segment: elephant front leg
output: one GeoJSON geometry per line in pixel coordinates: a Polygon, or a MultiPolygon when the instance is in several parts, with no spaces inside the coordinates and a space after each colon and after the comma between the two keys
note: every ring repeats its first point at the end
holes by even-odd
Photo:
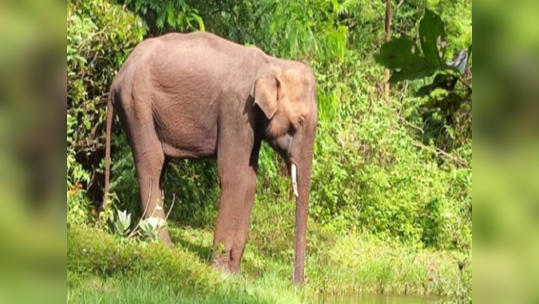
{"type": "Polygon", "coordinates": [[[253,206],[256,189],[257,173],[257,167],[259,147],[257,147],[251,156],[246,166],[238,167],[237,163],[229,167],[219,165],[219,171],[221,182],[221,194],[214,238],[214,252],[212,260],[217,267],[226,269],[233,273],[239,272],[241,262],[248,236],[251,214],[253,206]]]}

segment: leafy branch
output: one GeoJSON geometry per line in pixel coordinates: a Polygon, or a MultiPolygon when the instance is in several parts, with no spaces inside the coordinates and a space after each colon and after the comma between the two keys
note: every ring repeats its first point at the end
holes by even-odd
{"type": "Polygon", "coordinates": [[[419,25],[419,45],[415,42],[407,37],[403,37],[392,40],[384,44],[376,58],[377,62],[392,72],[389,83],[396,83],[406,81],[412,81],[434,76],[436,76],[430,85],[425,86],[418,91],[418,95],[423,96],[427,95],[435,89],[441,87],[450,90],[454,89],[456,82],[462,83],[471,93],[472,89],[464,80],[464,75],[472,50],[471,45],[468,51],[461,51],[457,59],[452,62],[445,62],[445,41],[447,37],[445,25],[440,16],[432,11],[427,9],[424,16],[419,25]]]}

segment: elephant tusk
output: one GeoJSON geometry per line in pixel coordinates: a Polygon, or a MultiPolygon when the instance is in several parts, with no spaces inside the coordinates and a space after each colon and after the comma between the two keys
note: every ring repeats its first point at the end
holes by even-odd
{"type": "Polygon", "coordinates": [[[292,164],[291,167],[291,174],[293,187],[295,196],[298,198],[299,198],[298,184],[297,181],[297,168],[295,164],[292,164]]]}

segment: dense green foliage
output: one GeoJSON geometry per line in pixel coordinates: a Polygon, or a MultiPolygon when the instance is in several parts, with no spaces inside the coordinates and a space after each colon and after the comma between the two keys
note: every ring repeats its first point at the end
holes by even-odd
{"type": "Polygon", "coordinates": [[[68,89],[67,138],[67,182],[68,192],[67,199],[69,214],[68,221],[82,222],[88,220],[90,199],[84,192],[96,182],[96,174],[100,172],[101,152],[104,148],[102,137],[107,92],[116,72],[128,55],[130,50],[143,39],[143,32],[138,19],[135,15],[128,13],[119,6],[111,4],[107,1],[75,1],[68,1],[67,30],[67,59],[68,89]]]}
{"type": "MultiPolygon", "coordinates": [[[[356,237],[363,233],[418,249],[425,247],[441,250],[457,250],[468,256],[472,246],[472,171],[471,96],[465,95],[464,101],[450,111],[435,105],[452,93],[435,90],[423,96],[414,94],[428,83],[423,80],[409,81],[393,85],[390,100],[385,100],[383,92],[383,66],[376,64],[375,57],[383,50],[385,2],[365,0],[333,0],[271,1],[267,0],[183,1],[129,0],[116,3],[105,0],[69,0],[68,5],[67,55],[69,82],[69,100],[67,142],[67,193],[69,225],[89,224],[96,220],[92,213],[100,198],[104,119],[108,88],[115,74],[134,46],[146,36],[153,36],[166,32],[202,29],[244,44],[256,45],[269,54],[280,57],[308,61],[315,71],[318,82],[319,131],[315,149],[311,217],[313,231],[325,230],[342,237],[352,231],[356,237]]],[[[265,146],[261,154],[259,181],[251,237],[257,249],[270,256],[289,261],[293,236],[293,206],[290,184],[281,161],[271,149],[265,146]]],[[[165,185],[168,206],[177,197],[171,219],[175,226],[212,230],[219,193],[214,163],[178,161],[168,170],[165,185]]],[[[394,15],[394,41],[414,41],[421,30],[419,24],[427,8],[440,15],[447,43],[443,60],[451,61],[457,50],[469,49],[472,37],[471,15],[472,5],[468,0],[404,1],[394,15]]],[[[104,218],[112,217],[112,209],[126,210],[133,215],[140,215],[138,188],[131,153],[118,123],[113,140],[113,203],[104,218]]],[[[328,238],[309,237],[311,260],[324,258],[328,238]]],[[[460,96],[466,92],[466,87],[460,83],[456,89],[460,96]]],[[[342,279],[352,285],[363,282],[342,279]]],[[[91,265],[82,265],[82,269],[93,269],[91,265]]],[[[429,54],[424,48],[428,60],[435,60],[429,54]]],[[[346,274],[343,258],[341,273],[346,274]]]]}

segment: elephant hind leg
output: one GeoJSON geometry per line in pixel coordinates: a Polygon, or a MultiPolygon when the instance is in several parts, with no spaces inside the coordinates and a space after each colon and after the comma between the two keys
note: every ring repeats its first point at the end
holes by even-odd
{"type": "MultiPolygon", "coordinates": [[[[136,167],[138,180],[140,188],[140,195],[145,219],[153,219],[164,222],[166,214],[164,207],[162,195],[162,188],[164,176],[164,172],[166,168],[167,162],[161,143],[156,133],[148,131],[150,130],[142,128],[136,130],[132,130],[132,137],[131,141],[136,167]],[[144,133],[136,133],[140,131],[144,133]]],[[[172,244],[167,228],[162,228],[159,233],[159,239],[167,244],[172,244]]]]}

